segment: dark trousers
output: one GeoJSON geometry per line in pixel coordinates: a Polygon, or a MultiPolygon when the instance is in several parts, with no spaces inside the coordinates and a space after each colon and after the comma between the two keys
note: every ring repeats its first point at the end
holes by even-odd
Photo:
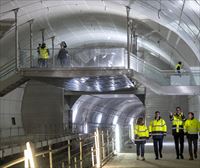
{"type": "Polygon", "coordinates": [[[163,144],[163,136],[157,136],[153,137],[154,151],[157,158],[158,156],[158,151],[161,155],[162,154],[163,144]]]}
{"type": "Polygon", "coordinates": [[[184,146],[184,133],[176,133],[174,135],[174,139],[176,152],[177,158],[178,156],[183,154],[184,146]]]}
{"type": "Polygon", "coordinates": [[[193,158],[193,150],[192,143],[194,147],[194,154],[197,155],[198,143],[198,139],[194,138],[189,138],[188,136],[188,146],[190,157],[193,158]]]}
{"type": "Polygon", "coordinates": [[[141,157],[144,157],[145,147],[145,142],[143,141],[139,141],[137,142],[136,142],[137,156],[140,156],[141,153],[141,157]]]}

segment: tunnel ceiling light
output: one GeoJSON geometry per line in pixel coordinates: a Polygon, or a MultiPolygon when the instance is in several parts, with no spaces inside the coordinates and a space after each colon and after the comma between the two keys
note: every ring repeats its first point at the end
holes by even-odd
{"type": "Polygon", "coordinates": [[[100,113],[97,115],[96,122],[98,124],[100,124],[102,119],[102,113],[100,113]]]}
{"type": "Polygon", "coordinates": [[[131,118],[129,124],[129,125],[133,125],[133,120],[135,119],[131,118]]]}
{"type": "Polygon", "coordinates": [[[116,125],[118,121],[118,118],[120,117],[116,116],[115,116],[113,120],[113,125],[116,125]]]}

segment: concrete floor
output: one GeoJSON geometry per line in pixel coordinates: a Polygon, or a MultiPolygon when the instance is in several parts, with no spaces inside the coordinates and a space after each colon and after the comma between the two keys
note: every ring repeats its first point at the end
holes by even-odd
{"type": "Polygon", "coordinates": [[[145,155],[146,161],[136,160],[136,154],[134,153],[119,153],[119,154],[111,159],[103,168],[200,168],[200,159],[198,158],[197,160],[189,161],[187,157],[183,160],[178,160],[174,159],[174,154],[164,153],[163,155],[163,159],[159,160],[155,160],[155,157],[153,153],[146,153],[145,155]]]}

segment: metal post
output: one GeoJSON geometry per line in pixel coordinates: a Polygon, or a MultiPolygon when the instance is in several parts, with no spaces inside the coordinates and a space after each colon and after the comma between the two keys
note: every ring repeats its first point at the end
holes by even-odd
{"type": "Polygon", "coordinates": [[[16,71],[20,70],[19,69],[19,45],[18,40],[19,42],[18,29],[18,12],[19,8],[15,9],[14,8],[15,18],[15,55],[16,67],[16,71]]]}
{"type": "Polygon", "coordinates": [[[54,44],[55,36],[53,36],[51,37],[52,43],[52,58],[53,64],[52,62],[54,68],[55,65],[55,60],[54,53],[55,45],[54,44]]]}
{"type": "Polygon", "coordinates": [[[62,168],[65,168],[65,162],[62,162],[62,168]]]}
{"type": "Polygon", "coordinates": [[[80,168],[84,167],[83,166],[83,162],[82,164],[83,160],[83,143],[81,137],[80,140],[80,168]]]}
{"type": "Polygon", "coordinates": [[[75,156],[74,159],[74,168],[77,168],[77,160],[75,156]]]}
{"type": "Polygon", "coordinates": [[[109,156],[110,151],[110,147],[109,136],[109,131],[107,129],[107,152],[109,156]]]}
{"type": "Polygon", "coordinates": [[[127,16],[127,53],[128,51],[127,56],[127,65],[129,70],[130,66],[130,42],[129,33],[130,35],[129,22],[130,18],[129,17],[130,11],[130,7],[128,6],[126,6],[127,16]]]}
{"type": "Polygon", "coordinates": [[[32,29],[33,19],[29,21],[30,31],[30,69],[33,65],[33,56],[32,52],[33,42],[33,38],[32,29]]]}
{"type": "Polygon", "coordinates": [[[95,164],[94,161],[94,147],[91,147],[91,154],[92,162],[92,166],[93,168],[95,164]]]}
{"type": "Polygon", "coordinates": [[[49,147],[49,164],[50,168],[53,168],[52,155],[52,149],[50,144],[49,147]]]}
{"type": "Polygon", "coordinates": [[[105,149],[104,136],[104,132],[102,130],[102,137],[101,135],[102,139],[102,154],[103,160],[106,156],[105,149]]]}
{"type": "Polygon", "coordinates": [[[98,128],[97,127],[95,134],[95,142],[96,156],[96,160],[97,164],[96,162],[96,167],[99,168],[101,167],[101,150],[100,141],[100,137],[98,128]]]}
{"type": "Polygon", "coordinates": [[[71,147],[70,140],[68,140],[68,166],[71,167],[71,147]]]}

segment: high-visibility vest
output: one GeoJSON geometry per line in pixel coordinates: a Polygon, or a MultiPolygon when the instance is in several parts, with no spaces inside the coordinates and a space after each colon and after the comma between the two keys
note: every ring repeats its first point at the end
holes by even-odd
{"type": "Polygon", "coordinates": [[[40,53],[42,59],[48,59],[49,57],[48,50],[45,46],[45,48],[41,48],[39,49],[40,53]]]}
{"type": "Polygon", "coordinates": [[[140,141],[145,140],[149,138],[149,132],[147,126],[143,125],[135,125],[134,130],[134,134],[135,134],[137,138],[136,137],[135,141],[140,141]]]}
{"type": "Polygon", "coordinates": [[[173,117],[171,118],[172,122],[172,129],[173,133],[179,133],[180,131],[183,132],[183,127],[185,118],[183,114],[183,113],[178,114],[174,113],[173,117]]]}
{"type": "Polygon", "coordinates": [[[150,134],[153,135],[162,135],[166,134],[167,130],[166,122],[161,118],[158,120],[155,119],[150,122],[149,131],[150,134]]]}
{"type": "Polygon", "coordinates": [[[184,132],[188,134],[192,134],[190,135],[194,134],[198,134],[199,131],[200,133],[200,122],[195,118],[191,119],[187,119],[184,125],[184,132]]]}
{"type": "Polygon", "coordinates": [[[182,67],[182,65],[180,64],[176,64],[176,68],[177,70],[179,67],[179,71],[182,67]]]}

